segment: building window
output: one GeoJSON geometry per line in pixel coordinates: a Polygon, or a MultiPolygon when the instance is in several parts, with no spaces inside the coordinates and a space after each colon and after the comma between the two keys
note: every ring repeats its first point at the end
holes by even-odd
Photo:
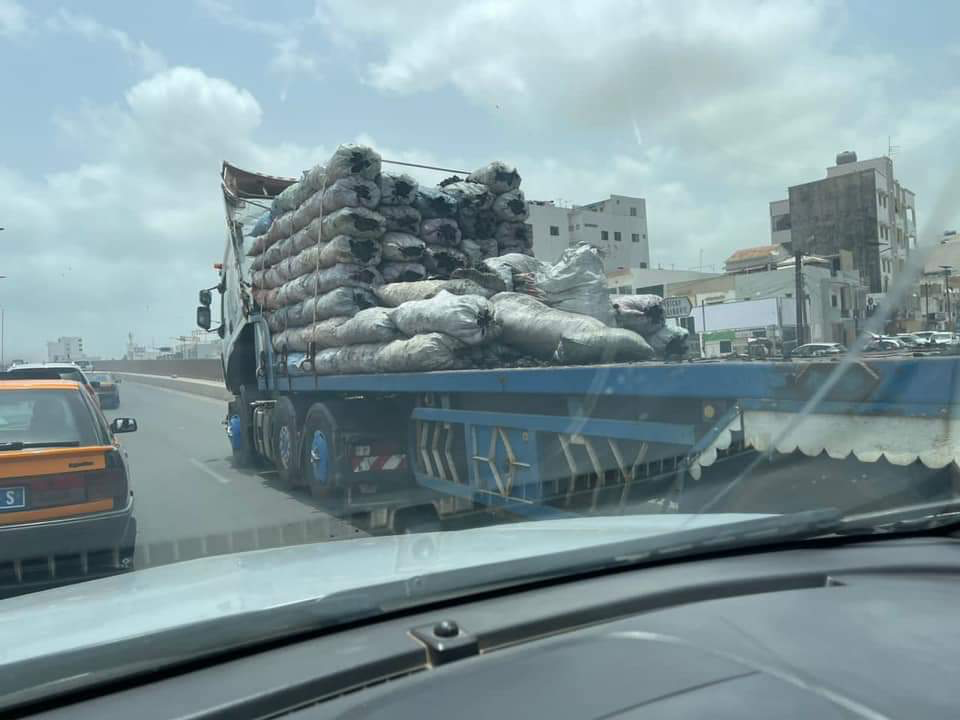
{"type": "Polygon", "coordinates": [[[648,263],[646,262],[641,261],[638,266],[642,269],[646,269],[648,267],[648,263]]]}
{"type": "Polygon", "coordinates": [[[576,224],[575,228],[577,229],[575,230],[580,230],[580,224],[576,224]]]}
{"type": "Polygon", "coordinates": [[[631,294],[631,287],[629,286],[621,286],[618,291],[620,295],[627,295],[631,294]]]}
{"type": "Polygon", "coordinates": [[[722,354],[728,354],[732,352],[732,341],[726,340],[721,340],[719,343],[719,352],[722,354]]]}
{"type": "Polygon", "coordinates": [[[832,307],[836,308],[838,305],[838,299],[836,295],[831,295],[831,303],[832,307]]]}
{"type": "Polygon", "coordinates": [[[631,207],[630,210],[630,216],[637,216],[637,208],[635,207],[631,207]]]}
{"type": "Polygon", "coordinates": [[[604,230],[602,230],[600,234],[601,236],[601,240],[604,241],[608,241],[609,239],[609,235],[608,231],[604,230]]]}
{"type": "Polygon", "coordinates": [[[791,229],[791,217],[789,213],[777,215],[772,217],[772,227],[774,231],[782,231],[791,229]]]}
{"type": "Polygon", "coordinates": [[[632,233],[631,238],[633,243],[639,243],[640,239],[640,237],[638,233],[632,233]]]}
{"type": "Polygon", "coordinates": [[[614,239],[617,243],[618,242],[622,241],[622,237],[621,232],[615,230],[614,235],[614,239]]]}
{"type": "Polygon", "coordinates": [[[550,228],[550,236],[559,236],[559,226],[555,226],[551,225],[550,228]]]}

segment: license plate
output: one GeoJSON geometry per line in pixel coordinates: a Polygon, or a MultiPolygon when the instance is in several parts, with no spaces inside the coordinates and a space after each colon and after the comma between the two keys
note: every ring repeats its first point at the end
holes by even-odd
{"type": "Polygon", "coordinates": [[[24,487],[11,487],[7,488],[0,488],[0,511],[6,510],[21,509],[26,507],[26,495],[24,487]]]}

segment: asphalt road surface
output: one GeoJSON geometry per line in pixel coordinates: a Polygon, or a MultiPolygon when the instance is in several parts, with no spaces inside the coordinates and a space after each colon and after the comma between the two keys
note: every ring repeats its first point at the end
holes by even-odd
{"type": "Polygon", "coordinates": [[[118,436],[128,455],[138,528],[136,566],[140,567],[241,550],[358,536],[360,532],[322,512],[305,490],[285,490],[277,486],[274,473],[233,469],[223,424],[226,402],[127,381],[122,384],[120,409],[104,411],[108,418],[134,417],[140,426],[137,432],[118,436]]]}

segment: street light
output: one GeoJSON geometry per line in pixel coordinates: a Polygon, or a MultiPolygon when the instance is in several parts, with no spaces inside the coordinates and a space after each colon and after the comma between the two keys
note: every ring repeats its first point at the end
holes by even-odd
{"type": "Polygon", "coordinates": [[[950,326],[950,298],[949,294],[950,290],[949,283],[949,278],[953,267],[949,265],[939,265],[944,274],[945,292],[945,321],[946,319],[948,330],[950,326]]]}

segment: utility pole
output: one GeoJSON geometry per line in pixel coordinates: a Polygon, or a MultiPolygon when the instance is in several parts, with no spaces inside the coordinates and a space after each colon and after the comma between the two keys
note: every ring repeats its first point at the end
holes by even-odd
{"type": "Polygon", "coordinates": [[[796,321],[796,337],[797,347],[805,343],[804,314],[804,286],[802,270],[802,266],[803,250],[796,249],[794,253],[795,267],[795,299],[796,321]]]}
{"type": "Polygon", "coordinates": [[[952,270],[952,266],[946,265],[941,265],[940,267],[944,274],[945,292],[945,319],[947,324],[947,328],[950,329],[951,327],[950,313],[949,278],[952,270]]]}

